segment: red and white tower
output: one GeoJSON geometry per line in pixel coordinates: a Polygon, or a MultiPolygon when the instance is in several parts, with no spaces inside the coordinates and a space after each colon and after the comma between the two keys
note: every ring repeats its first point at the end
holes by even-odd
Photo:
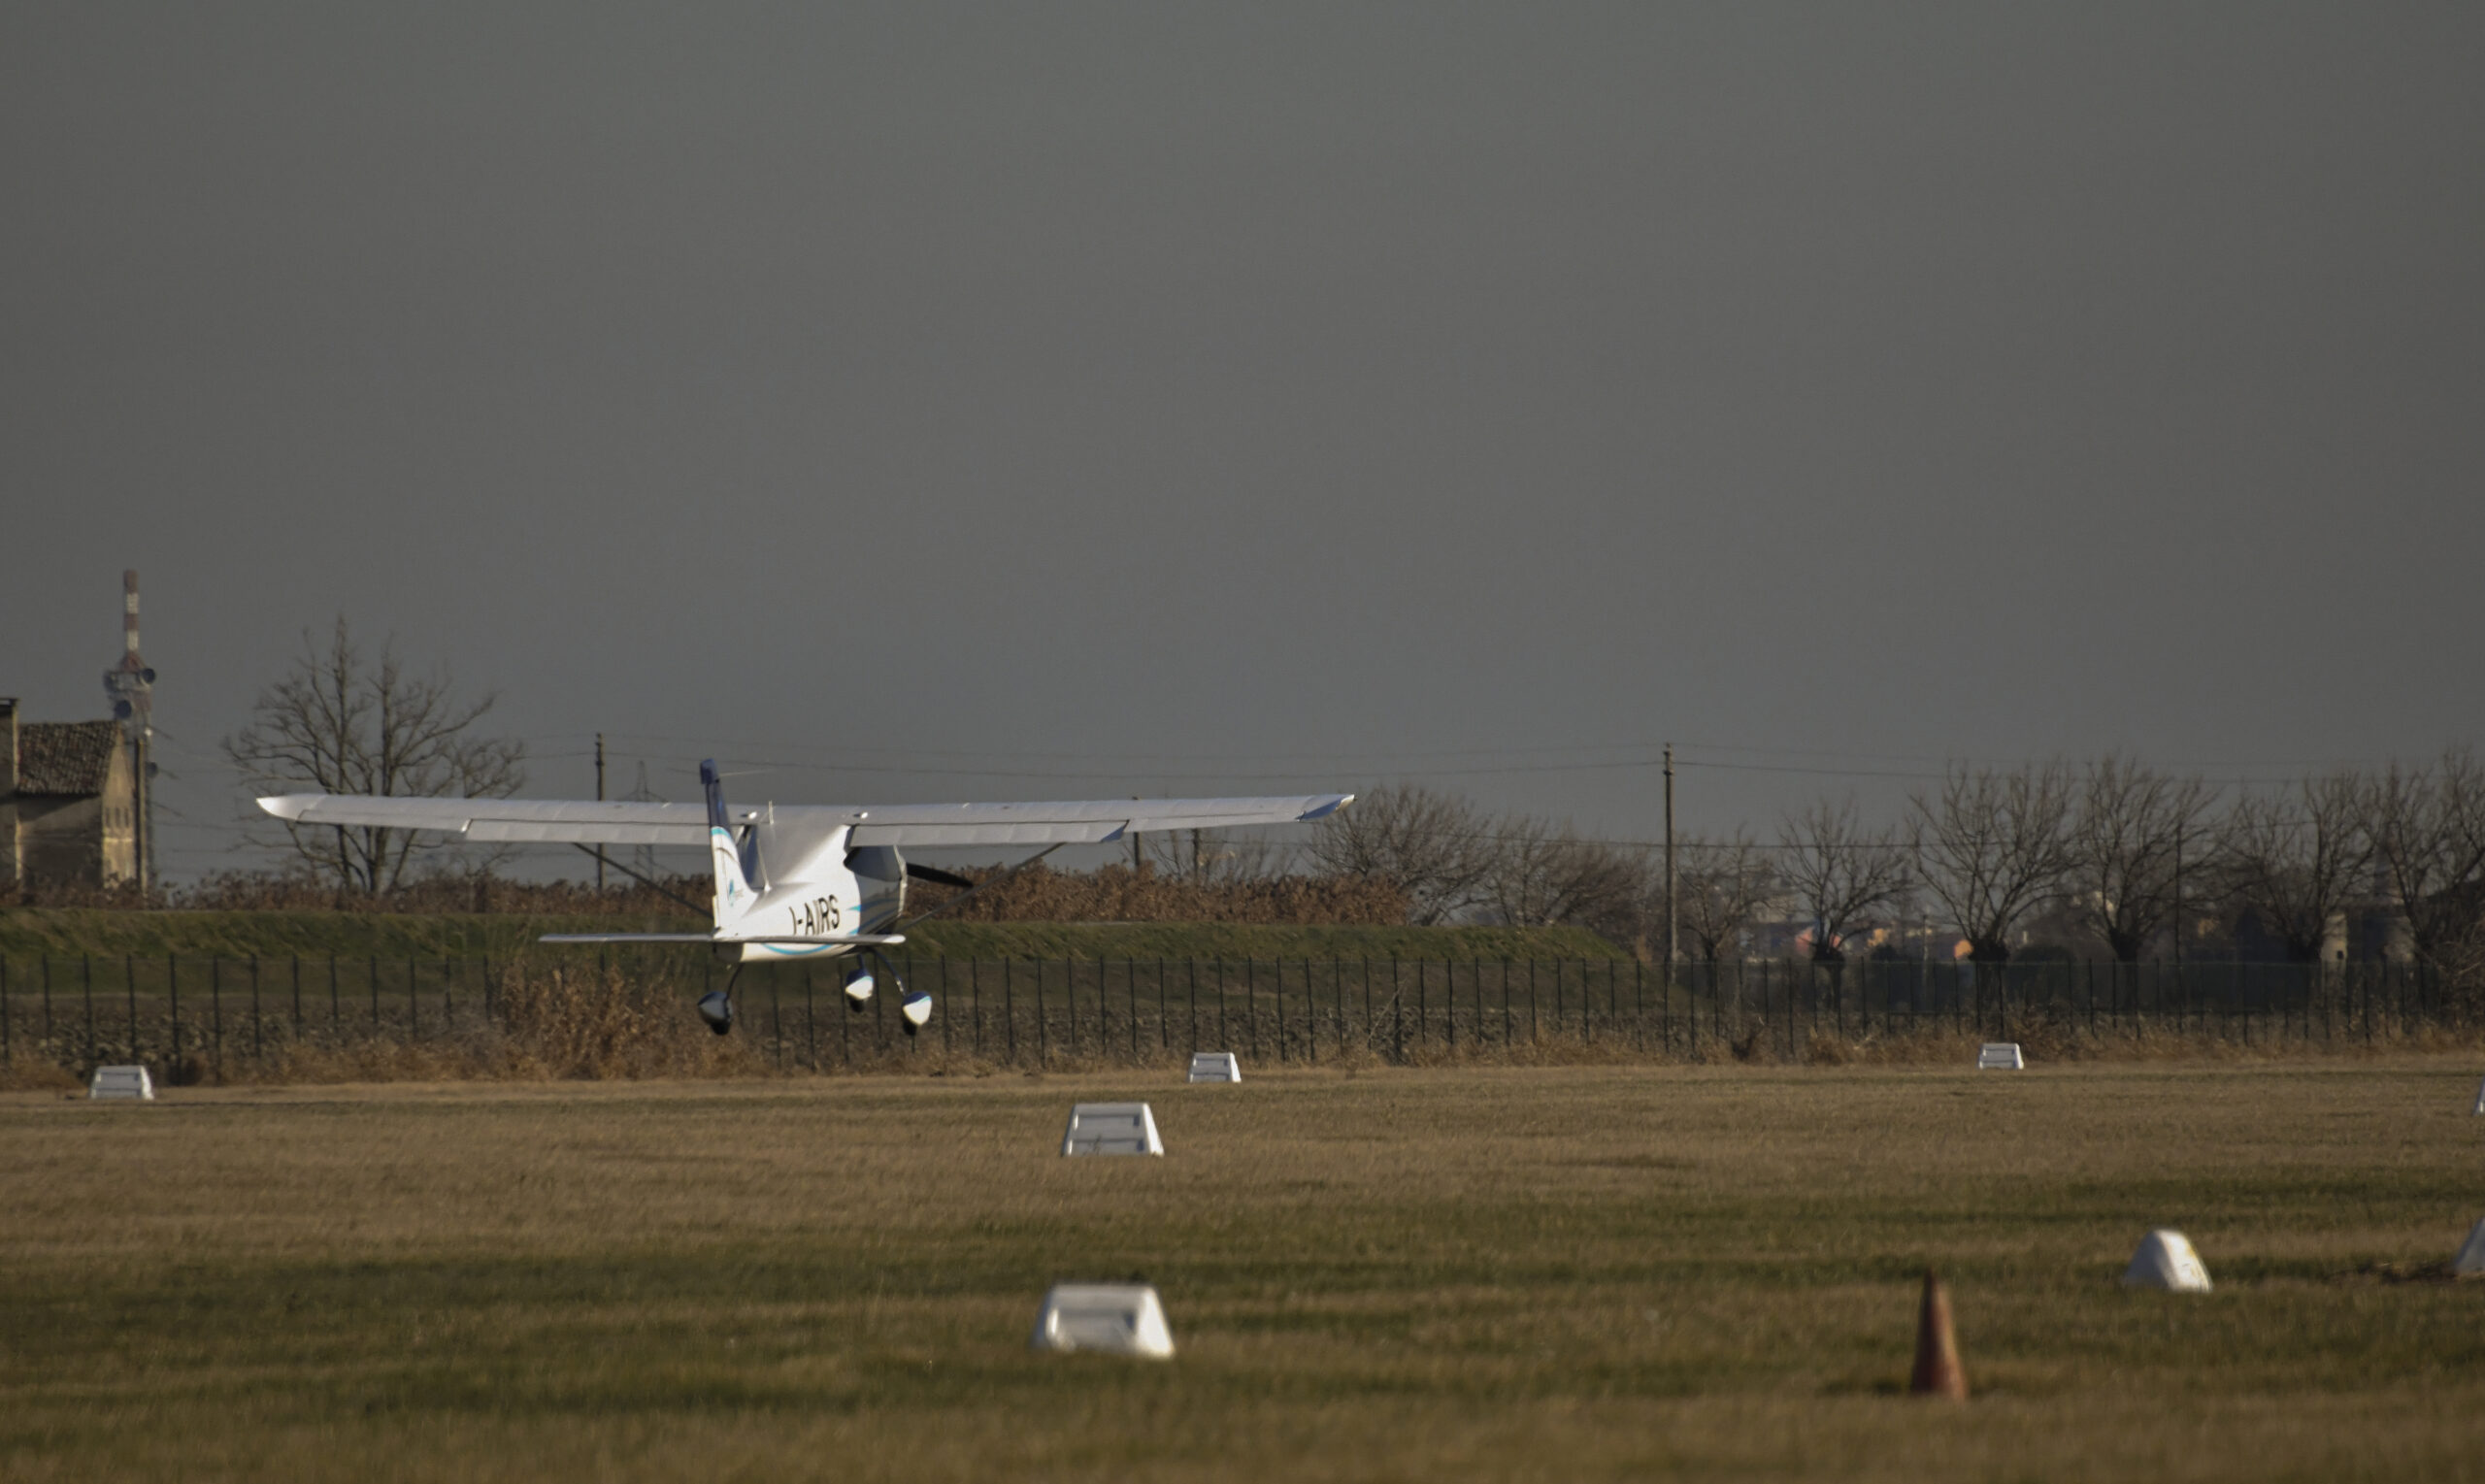
{"type": "Polygon", "coordinates": [[[156,673],[143,662],[140,649],[140,600],[137,571],[124,572],[124,652],[119,664],[104,673],[103,684],[112,702],[114,715],[123,723],[129,747],[135,796],[136,868],[141,893],[150,892],[154,878],[153,835],[151,824],[151,687],[156,673]]]}

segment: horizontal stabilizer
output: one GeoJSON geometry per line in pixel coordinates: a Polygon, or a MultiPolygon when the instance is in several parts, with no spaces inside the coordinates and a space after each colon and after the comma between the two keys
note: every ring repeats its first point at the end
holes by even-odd
{"type": "Polygon", "coordinates": [[[548,943],[585,944],[637,943],[695,943],[712,944],[720,941],[711,934],[560,934],[540,936],[539,941],[548,943]]]}
{"type": "Polygon", "coordinates": [[[721,937],[711,934],[558,934],[541,936],[538,940],[547,943],[587,944],[592,943],[699,943],[725,947],[743,943],[792,944],[825,947],[845,945],[882,947],[899,945],[907,941],[903,935],[858,935],[829,938],[809,938],[775,936],[744,937],[721,937]]]}
{"type": "Polygon", "coordinates": [[[881,947],[900,945],[906,941],[904,935],[890,934],[874,935],[859,934],[827,938],[781,936],[737,936],[714,940],[720,943],[745,943],[829,946],[852,945],[881,947]]]}

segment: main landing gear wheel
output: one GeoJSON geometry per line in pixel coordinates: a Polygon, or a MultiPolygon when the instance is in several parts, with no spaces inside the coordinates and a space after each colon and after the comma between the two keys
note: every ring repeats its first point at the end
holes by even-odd
{"type": "Polygon", "coordinates": [[[858,1014],[875,992],[878,977],[884,975],[897,991],[900,1006],[900,1029],[906,1036],[912,1037],[930,1020],[933,998],[926,992],[909,988],[886,956],[877,949],[866,949],[863,956],[870,967],[858,967],[848,974],[845,987],[849,1010],[858,1014]]]}
{"type": "Polygon", "coordinates": [[[730,993],[741,973],[741,966],[737,965],[729,975],[725,989],[712,991],[702,996],[696,1005],[701,1017],[714,1035],[721,1037],[730,1033],[734,1019],[734,1007],[730,993]]]}

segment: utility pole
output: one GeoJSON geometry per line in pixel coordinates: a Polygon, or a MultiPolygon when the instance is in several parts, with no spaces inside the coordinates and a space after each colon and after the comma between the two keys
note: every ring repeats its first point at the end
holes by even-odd
{"type": "Polygon", "coordinates": [[[2184,914],[2182,885],[2182,862],[2183,827],[2178,822],[2173,854],[2173,940],[2172,944],[2173,960],[2179,971],[2183,959],[2183,936],[2184,914]]]}
{"type": "Polygon", "coordinates": [[[1667,952],[1666,965],[1667,982],[1671,982],[1678,952],[1674,825],[1673,810],[1674,777],[1673,750],[1670,742],[1664,747],[1664,830],[1667,952]]]}
{"type": "MultiPolygon", "coordinates": [[[[595,752],[594,757],[596,791],[595,797],[600,803],[606,799],[606,762],[604,733],[598,732],[595,737],[595,752]]],[[[600,897],[606,888],[604,855],[599,851],[596,855],[596,888],[600,897]]]]}
{"type": "MultiPolygon", "coordinates": [[[[1142,853],[1143,846],[1140,835],[1136,830],[1130,832],[1130,837],[1132,859],[1132,870],[1135,877],[1141,873],[1143,860],[1142,853]]],[[[1138,801],[1139,796],[1133,796],[1134,803],[1138,801]]]]}

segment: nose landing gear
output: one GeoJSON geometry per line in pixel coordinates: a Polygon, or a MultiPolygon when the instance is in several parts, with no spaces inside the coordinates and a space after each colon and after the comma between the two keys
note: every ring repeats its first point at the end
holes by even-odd
{"type": "Polygon", "coordinates": [[[729,975],[725,989],[712,991],[702,996],[697,1005],[699,1014],[713,1034],[719,1037],[729,1034],[732,1028],[735,1014],[731,991],[740,974],[741,966],[737,965],[729,975]]]}
{"type": "MultiPolygon", "coordinates": [[[[886,956],[877,949],[866,949],[866,958],[894,987],[899,997],[901,1032],[911,1038],[931,1019],[932,996],[921,990],[909,988],[886,956]]],[[[874,991],[876,975],[873,968],[858,968],[849,976],[846,987],[849,1008],[859,1011],[874,991]]]]}

